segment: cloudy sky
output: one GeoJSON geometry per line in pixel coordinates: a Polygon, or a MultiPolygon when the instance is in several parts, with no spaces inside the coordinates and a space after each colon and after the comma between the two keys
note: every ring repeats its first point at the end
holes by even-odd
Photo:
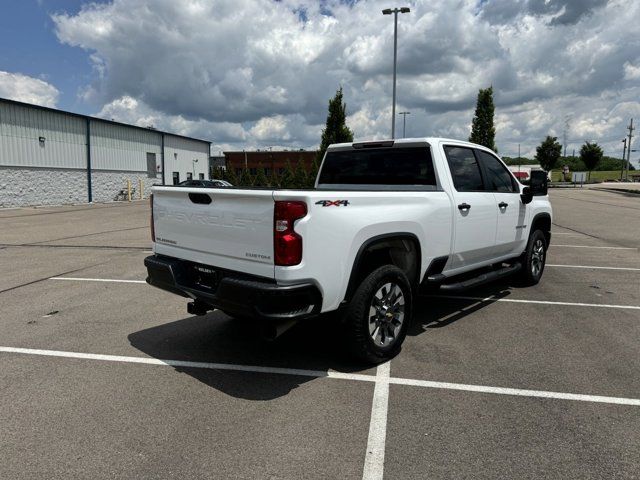
{"type": "MultiPolygon", "coordinates": [[[[251,148],[312,148],[318,145],[330,98],[341,85],[347,105],[348,124],[360,140],[390,136],[393,17],[381,15],[382,8],[407,5],[412,11],[399,17],[398,62],[398,111],[408,111],[407,136],[444,136],[467,139],[478,89],[493,84],[496,107],[497,145],[502,155],[516,156],[520,142],[523,155],[531,155],[545,134],[557,135],[561,140],[568,121],[568,154],[586,140],[600,142],[608,155],[619,156],[630,117],[640,124],[640,5],[639,1],[595,0],[409,0],[404,2],[316,0],[119,0],[99,2],[75,0],[7,0],[0,6],[0,96],[162,129],[211,140],[216,150],[251,148]]],[[[399,116],[396,129],[402,136],[402,120],[399,116]]]]}

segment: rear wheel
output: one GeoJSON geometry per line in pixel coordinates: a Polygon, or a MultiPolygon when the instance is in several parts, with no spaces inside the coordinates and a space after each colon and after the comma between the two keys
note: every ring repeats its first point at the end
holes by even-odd
{"type": "Polygon", "coordinates": [[[348,307],[346,317],[346,324],[348,331],[350,351],[359,359],[371,363],[379,363],[395,356],[400,351],[401,345],[404,340],[412,315],[412,291],[408,280],[403,271],[392,265],[386,265],[377,269],[367,276],[357,289],[348,307]]]}
{"type": "Polygon", "coordinates": [[[531,286],[540,282],[544,269],[546,260],[547,242],[546,237],[541,230],[536,230],[530,235],[526,250],[522,257],[522,264],[523,268],[521,272],[520,279],[525,286],[531,286]]]}

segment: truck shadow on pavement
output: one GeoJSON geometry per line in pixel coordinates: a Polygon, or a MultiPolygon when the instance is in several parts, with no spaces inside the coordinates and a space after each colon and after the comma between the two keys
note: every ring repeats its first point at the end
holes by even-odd
{"type": "MultiPolygon", "coordinates": [[[[300,323],[274,341],[267,341],[259,332],[255,323],[231,318],[216,310],[204,316],[194,316],[131,333],[128,338],[132,346],[151,357],[163,360],[175,360],[250,366],[300,369],[324,372],[331,370],[375,375],[375,366],[360,364],[350,359],[341,340],[341,327],[335,319],[326,317],[309,320],[300,323]]],[[[302,384],[315,380],[318,376],[304,376],[246,372],[189,367],[174,366],[174,370],[186,374],[211,387],[237,398],[259,401],[270,400],[284,396],[302,384]]],[[[469,300],[419,296],[415,305],[414,321],[407,334],[413,336],[422,334],[433,328],[443,328],[466,317],[492,303],[469,300]]],[[[509,295],[508,284],[502,283],[464,293],[469,296],[504,298],[509,295]]]]}
{"type": "MultiPolygon", "coordinates": [[[[259,326],[250,321],[231,318],[218,310],[203,316],[194,316],[131,333],[128,338],[132,346],[152,357],[164,360],[184,360],[188,361],[264,367],[289,368],[325,372],[331,369],[343,372],[365,372],[369,367],[353,362],[342,352],[338,322],[323,317],[299,323],[274,341],[268,341],[259,333],[259,326]]],[[[209,386],[234,397],[252,400],[269,400],[283,396],[304,383],[314,380],[318,377],[261,373],[252,373],[204,368],[172,367],[177,371],[187,374],[209,386]]],[[[371,368],[371,373],[375,376],[375,368],[371,368]]]]}
{"type": "Polygon", "coordinates": [[[445,327],[470,315],[490,305],[500,299],[508,297],[510,293],[506,284],[501,284],[489,289],[485,288],[470,290],[459,296],[464,297],[471,296],[481,298],[492,297],[486,301],[462,298],[445,298],[428,294],[419,296],[414,308],[414,320],[408,331],[408,335],[419,335],[430,329],[445,327]]]}

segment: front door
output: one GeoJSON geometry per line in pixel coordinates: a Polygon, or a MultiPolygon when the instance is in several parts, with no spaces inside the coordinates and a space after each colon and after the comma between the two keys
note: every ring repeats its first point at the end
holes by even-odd
{"type": "Polygon", "coordinates": [[[449,165],[454,187],[453,193],[454,203],[454,245],[450,268],[455,269],[474,265],[492,260],[494,253],[494,248],[497,218],[498,214],[493,193],[486,191],[480,166],[471,148],[455,146],[445,146],[444,150],[449,165]]]}
{"type": "Polygon", "coordinates": [[[509,255],[518,256],[524,249],[527,241],[526,214],[526,206],[521,202],[519,186],[514,177],[498,158],[488,152],[476,148],[476,154],[482,166],[487,190],[491,191],[495,200],[495,208],[497,212],[497,224],[494,257],[500,257],[509,255]]]}

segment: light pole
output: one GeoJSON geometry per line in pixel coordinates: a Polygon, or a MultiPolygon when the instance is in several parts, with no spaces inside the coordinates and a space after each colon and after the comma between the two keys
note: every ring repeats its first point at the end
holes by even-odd
{"type": "Polygon", "coordinates": [[[397,47],[397,25],[398,13],[409,13],[411,8],[405,7],[401,8],[387,9],[382,10],[383,15],[387,15],[394,14],[394,48],[393,71],[393,89],[392,112],[392,124],[391,139],[395,138],[395,117],[396,95],[396,81],[397,47]]]}
{"type": "Polygon", "coordinates": [[[411,113],[407,111],[402,111],[404,112],[399,112],[398,114],[403,116],[403,138],[407,137],[406,136],[405,134],[406,132],[406,115],[407,115],[411,113]]]}
{"type": "Polygon", "coordinates": [[[623,153],[621,165],[621,170],[620,181],[624,180],[623,179],[625,166],[626,154],[627,139],[625,137],[622,141],[623,145],[623,153]]]}
{"type": "Polygon", "coordinates": [[[518,170],[519,174],[521,170],[521,159],[520,161],[521,156],[520,143],[518,145],[518,170]]]}

